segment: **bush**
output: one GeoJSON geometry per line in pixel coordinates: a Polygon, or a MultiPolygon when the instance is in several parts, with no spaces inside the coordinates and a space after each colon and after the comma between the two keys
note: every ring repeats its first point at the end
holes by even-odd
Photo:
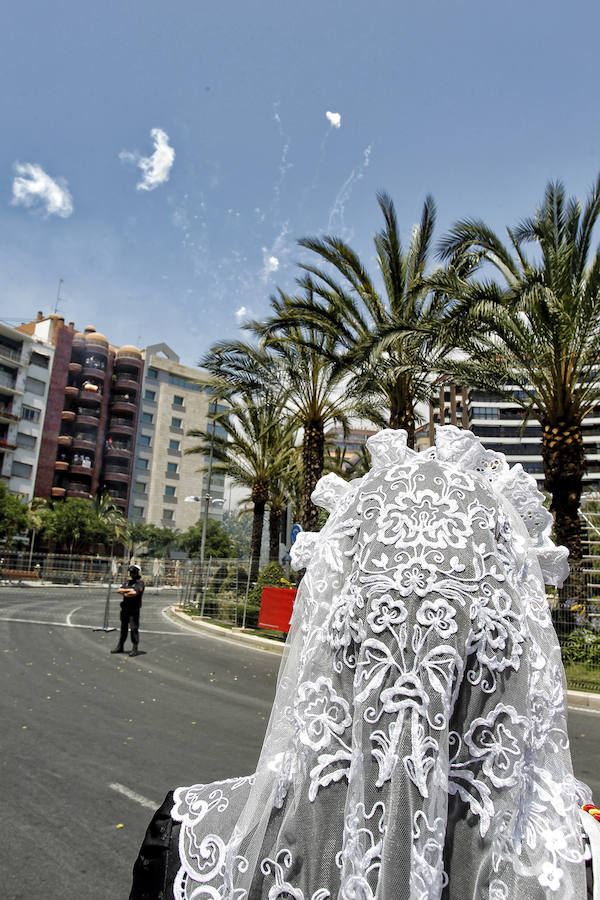
{"type": "Polygon", "coordinates": [[[600,634],[595,630],[591,628],[575,628],[561,646],[562,656],[564,664],[586,663],[595,666],[600,667],[600,634]]]}
{"type": "Polygon", "coordinates": [[[282,587],[281,579],[285,577],[285,572],[281,565],[271,561],[259,574],[256,584],[252,589],[249,596],[248,605],[259,607],[262,590],[264,586],[273,586],[282,587]]]}

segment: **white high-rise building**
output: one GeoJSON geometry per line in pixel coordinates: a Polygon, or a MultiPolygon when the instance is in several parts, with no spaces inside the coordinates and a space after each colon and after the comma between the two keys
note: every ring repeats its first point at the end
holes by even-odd
{"type": "Polygon", "coordinates": [[[40,450],[42,432],[55,347],[41,339],[24,334],[0,322],[0,478],[12,492],[30,501],[33,495],[40,450]]]}
{"type": "MultiPolygon", "coordinates": [[[[222,519],[224,495],[224,476],[213,473],[208,493],[208,475],[197,471],[209,461],[200,454],[187,455],[184,451],[199,444],[198,438],[187,437],[190,429],[207,430],[209,406],[213,406],[213,394],[208,373],[199,369],[182,365],[177,354],[166,343],[148,346],[143,352],[144,367],[141,403],[136,442],[133,481],[128,517],[134,522],[143,522],[183,531],[200,520],[204,507],[203,502],[209,494],[209,514],[211,518],[222,519]],[[198,501],[186,502],[186,497],[197,497],[198,501]]],[[[217,434],[225,434],[218,425],[214,428],[217,434]]]]}

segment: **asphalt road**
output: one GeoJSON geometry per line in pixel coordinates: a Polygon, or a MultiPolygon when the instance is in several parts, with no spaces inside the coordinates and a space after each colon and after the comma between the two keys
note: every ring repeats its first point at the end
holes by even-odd
{"type": "MultiPolygon", "coordinates": [[[[172,787],[252,772],[258,757],[274,693],[280,656],[181,628],[162,614],[174,598],[169,592],[146,591],[142,613],[141,655],[135,659],[109,653],[117,634],[91,630],[102,623],[106,591],[74,588],[17,588],[1,586],[0,591],[0,658],[2,663],[0,784],[2,803],[0,818],[0,865],[3,900],[37,897],[52,900],[127,898],[131,879],[131,868],[152,812],[172,787]]],[[[597,749],[600,744],[600,714],[570,710],[569,727],[576,775],[591,785],[597,802],[600,797],[600,774],[597,749]]],[[[111,624],[117,624],[118,598],[113,596],[111,624]]]]}

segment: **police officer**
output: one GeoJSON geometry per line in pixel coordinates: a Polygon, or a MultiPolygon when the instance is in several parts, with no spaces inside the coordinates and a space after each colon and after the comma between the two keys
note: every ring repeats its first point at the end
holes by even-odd
{"type": "Polygon", "coordinates": [[[141,568],[133,563],[129,568],[129,581],[117,590],[123,597],[120,606],[120,619],[121,625],[119,643],[110,653],[124,653],[124,645],[126,641],[129,627],[131,632],[132,649],[129,654],[130,658],[138,655],[139,633],[139,620],[143,594],[145,586],[141,576],[141,568]]]}

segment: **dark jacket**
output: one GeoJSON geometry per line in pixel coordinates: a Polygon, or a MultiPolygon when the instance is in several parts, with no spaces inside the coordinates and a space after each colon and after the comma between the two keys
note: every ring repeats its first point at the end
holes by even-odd
{"type": "Polygon", "coordinates": [[[144,583],[141,577],[132,578],[121,587],[136,591],[136,597],[129,597],[123,596],[121,602],[121,607],[128,610],[140,610],[142,603],[142,599],[145,587],[144,583]]]}

